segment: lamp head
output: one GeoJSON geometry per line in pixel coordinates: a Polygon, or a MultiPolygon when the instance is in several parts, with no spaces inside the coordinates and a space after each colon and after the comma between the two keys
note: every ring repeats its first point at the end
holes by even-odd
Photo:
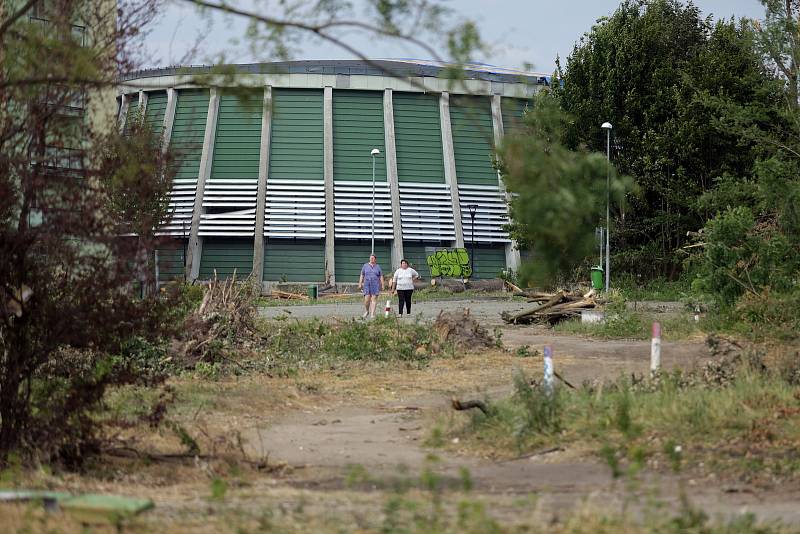
{"type": "Polygon", "coordinates": [[[375,156],[380,154],[380,150],[376,148],[373,148],[370,155],[375,156]]]}
{"type": "Polygon", "coordinates": [[[603,129],[611,130],[613,127],[611,123],[609,122],[604,122],[601,126],[602,130],[603,129]]]}
{"type": "Polygon", "coordinates": [[[477,204],[468,204],[467,207],[469,211],[470,216],[473,217],[474,217],[477,210],[478,206],[477,204]]]}

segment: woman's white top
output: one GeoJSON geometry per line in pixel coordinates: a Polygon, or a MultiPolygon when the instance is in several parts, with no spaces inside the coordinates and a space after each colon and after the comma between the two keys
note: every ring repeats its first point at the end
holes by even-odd
{"type": "Polygon", "coordinates": [[[400,268],[395,271],[393,278],[396,290],[413,290],[414,288],[413,279],[419,277],[419,274],[412,268],[409,267],[405,269],[400,268]]]}

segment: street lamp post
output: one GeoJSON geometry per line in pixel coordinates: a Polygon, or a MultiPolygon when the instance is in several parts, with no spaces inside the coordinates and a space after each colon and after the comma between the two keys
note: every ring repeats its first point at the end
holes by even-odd
{"type": "Polygon", "coordinates": [[[471,222],[471,228],[470,251],[470,268],[472,272],[470,276],[474,276],[474,224],[476,213],[478,206],[477,204],[469,204],[466,206],[469,211],[470,218],[471,222]]]}
{"type": "Polygon", "coordinates": [[[374,255],[375,227],[375,157],[380,154],[379,149],[373,148],[371,152],[372,160],[372,213],[371,236],[371,255],[374,255]]]}
{"type": "Polygon", "coordinates": [[[613,127],[610,122],[605,122],[600,126],[607,131],[607,158],[608,162],[607,171],[607,192],[606,215],[606,224],[605,265],[605,291],[608,292],[610,285],[610,221],[610,169],[610,134],[613,127]]]}

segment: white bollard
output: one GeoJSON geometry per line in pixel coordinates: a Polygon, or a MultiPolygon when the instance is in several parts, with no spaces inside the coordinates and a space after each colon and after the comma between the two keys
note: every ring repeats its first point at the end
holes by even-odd
{"type": "Polygon", "coordinates": [[[654,322],[652,326],[651,358],[650,366],[651,374],[655,374],[660,370],[661,364],[661,330],[660,323],[654,322]]]}
{"type": "Polygon", "coordinates": [[[553,388],[554,367],[552,357],[552,347],[547,344],[544,348],[544,384],[547,391],[551,392],[553,388]]]}
{"type": "Polygon", "coordinates": [[[388,318],[390,313],[391,307],[391,301],[387,299],[384,311],[384,314],[385,318],[388,318]]]}

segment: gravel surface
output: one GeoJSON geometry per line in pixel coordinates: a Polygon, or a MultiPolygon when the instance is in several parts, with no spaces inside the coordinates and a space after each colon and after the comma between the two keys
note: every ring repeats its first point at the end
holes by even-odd
{"type": "MultiPolygon", "coordinates": [[[[524,302],[494,299],[496,300],[469,299],[465,300],[427,301],[412,304],[412,315],[427,320],[435,318],[441,310],[449,311],[469,308],[478,321],[485,326],[494,326],[503,324],[499,314],[504,311],[519,311],[532,305],[524,302]]],[[[313,318],[343,319],[360,318],[364,311],[363,304],[345,303],[327,303],[315,305],[275,307],[265,307],[259,308],[259,315],[266,318],[273,318],[284,315],[300,319],[313,318]]],[[[380,298],[376,314],[383,314],[387,298],[380,298]]],[[[392,314],[397,312],[397,300],[392,298],[392,314]]]]}

